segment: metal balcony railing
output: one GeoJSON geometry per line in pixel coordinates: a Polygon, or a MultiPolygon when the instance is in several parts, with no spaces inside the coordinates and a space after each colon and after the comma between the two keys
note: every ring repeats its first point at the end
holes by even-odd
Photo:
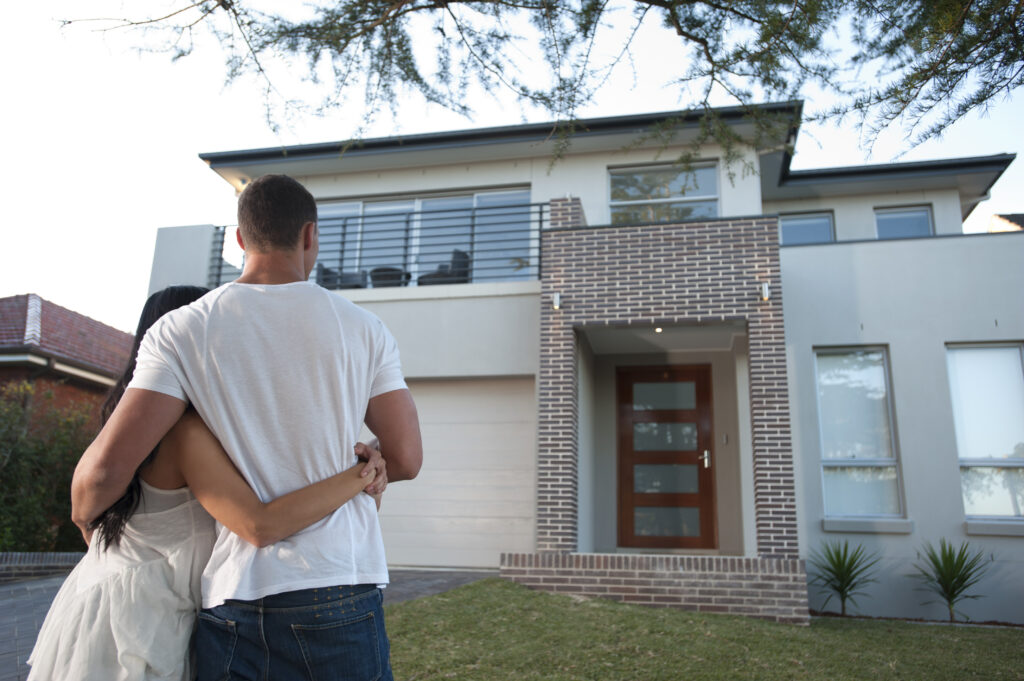
{"type": "Polygon", "coordinates": [[[233,238],[234,226],[220,226],[215,229],[211,243],[209,258],[207,284],[208,288],[212,289],[238,278],[241,274],[241,267],[243,254],[233,238]],[[225,241],[225,234],[232,234],[230,241],[225,241]]]}
{"type": "MultiPolygon", "coordinates": [[[[529,280],[538,279],[540,274],[540,234],[548,218],[548,204],[519,204],[465,209],[386,213],[336,218],[321,218],[319,225],[319,257],[310,278],[329,289],[411,286],[529,280]]],[[[215,232],[210,253],[208,285],[213,288],[236,278],[241,274],[240,253],[232,240],[225,244],[225,236],[232,228],[221,227],[215,232]]]]}
{"type": "Polygon", "coordinates": [[[526,280],[538,279],[540,271],[540,232],[547,217],[547,204],[519,204],[473,208],[365,214],[356,216],[321,219],[319,223],[320,248],[317,266],[311,277],[330,289],[404,286],[526,280]]]}

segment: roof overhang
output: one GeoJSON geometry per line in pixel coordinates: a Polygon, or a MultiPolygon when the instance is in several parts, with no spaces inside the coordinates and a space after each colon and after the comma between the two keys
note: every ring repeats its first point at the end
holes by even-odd
{"type": "MultiPolygon", "coordinates": [[[[240,191],[249,180],[268,173],[283,173],[299,177],[484,161],[546,157],[555,157],[560,134],[558,123],[542,123],[304,145],[200,154],[200,158],[240,191]]],[[[694,110],[587,119],[576,122],[571,131],[572,153],[605,152],[629,147],[656,148],[684,143],[696,133],[704,111],[694,110]],[[679,120],[674,139],[652,134],[658,126],[674,119],[679,120]]],[[[756,105],[758,114],[788,118],[784,134],[769,143],[773,148],[791,143],[799,126],[802,102],[790,102],[756,105]]],[[[754,128],[748,110],[742,107],[714,108],[714,113],[745,137],[754,137],[754,128]]]]}
{"type": "Polygon", "coordinates": [[[88,367],[81,363],[73,362],[54,354],[43,351],[35,347],[26,347],[22,348],[5,348],[0,351],[0,366],[31,366],[76,378],[104,387],[112,387],[116,382],[114,377],[99,372],[93,367],[88,367]]]}
{"type": "Polygon", "coordinates": [[[957,189],[960,197],[962,217],[966,218],[977,204],[988,197],[988,191],[1015,158],[1015,153],[978,157],[793,171],[789,168],[791,157],[786,151],[773,151],[761,155],[762,200],[768,201],[945,189],[957,189]]]}

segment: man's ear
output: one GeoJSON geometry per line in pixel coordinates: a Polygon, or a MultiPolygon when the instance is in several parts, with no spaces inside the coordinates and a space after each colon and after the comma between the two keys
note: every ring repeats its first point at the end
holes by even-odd
{"type": "Polygon", "coordinates": [[[308,222],[303,224],[302,235],[302,247],[305,252],[313,248],[317,227],[317,222],[308,222]]]}
{"type": "Polygon", "coordinates": [[[247,250],[243,240],[240,228],[236,228],[236,240],[240,248],[244,251],[247,250]]]}

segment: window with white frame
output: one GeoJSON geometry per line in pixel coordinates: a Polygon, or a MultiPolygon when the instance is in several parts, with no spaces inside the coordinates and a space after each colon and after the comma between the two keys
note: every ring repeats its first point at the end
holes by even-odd
{"type": "Polygon", "coordinates": [[[899,468],[895,444],[887,354],[884,348],[816,349],[816,377],[821,444],[825,515],[830,517],[855,516],[902,516],[899,468]]]}
{"type": "Polygon", "coordinates": [[[610,215],[612,224],[631,224],[679,221],[718,217],[717,168],[716,164],[696,164],[686,168],[680,165],[670,166],[654,166],[610,169],[610,215]]]}
{"type": "Polygon", "coordinates": [[[932,215],[930,206],[911,206],[907,207],[875,208],[876,231],[878,239],[893,239],[923,237],[933,235],[932,215]]]}
{"type": "Polygon", "coordinates": [[[318,221],[320,236],[319,271],[329,270],[331,277],[353,282],[353,286],[367,286],[367,273],[387,271],[399,285],[414,284],[422,275],[435,275],[432,283],[452,283],[466,281],[503,281],[535,278],[538,247],[529,190],[525,189],[381,201],[351,201],[318,203],[318,221]]]}
{"type": "Polygon", "coordinates": [[[1010,519],[1024,519],[1024,364],[1022,344],[981,346],[947,346],[947,359],[965,514],[970,517],[1010,519]]]}
{"type": "Polygon", "coordinates": [[[834,242],[835,238],[834,233],[833,216],[831,212],[818,212],[780,215],[779,219],[780,245],[794,245],[824,243],[834,242]]]}

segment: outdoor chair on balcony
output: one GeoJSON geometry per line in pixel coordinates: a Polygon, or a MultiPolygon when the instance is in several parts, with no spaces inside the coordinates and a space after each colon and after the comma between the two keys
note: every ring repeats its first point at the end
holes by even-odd
{"type": "Polygon", "coordinates": [[[370,278],[374,288],[385,287],[389,287],[406,286],[411,279],[411,275],[403,269],[394,267],[378,267],[370,270],[370,278]]]}
{"type": "Polygon", "coordinates": [[[471,260],[469,254],[459,249],[453,249],[451,262],[439,265],[436,271],[425,274],[418,278],[418,285],[422,286],[426,285],[468,283],[470,278],[470,268],[471,260]]]}
{"type": "Polygon", "coordinates": [[[342,289],[367,288],[367,272],[364,270],[352,272],[343,272],[333,268],[328,268],[321,263],[317,263],[316,272],[316,283],[325,288],[332,290],[342,289]]]}

